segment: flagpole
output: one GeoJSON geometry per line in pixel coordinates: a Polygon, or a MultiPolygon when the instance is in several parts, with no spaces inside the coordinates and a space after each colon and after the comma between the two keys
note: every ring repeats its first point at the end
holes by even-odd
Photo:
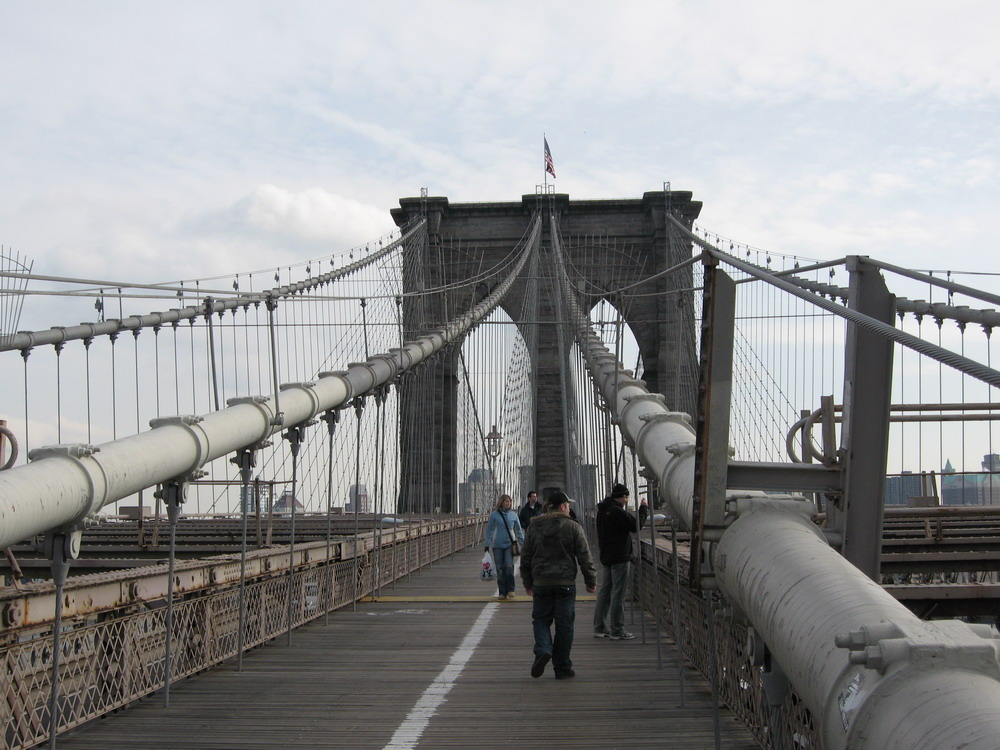
{"type": "Polygon", "coordinates": [[[543,194],[547,195],[547,171],[544,156],[544,147],[546,142],[546,135],[543,131],[543,194]]]}

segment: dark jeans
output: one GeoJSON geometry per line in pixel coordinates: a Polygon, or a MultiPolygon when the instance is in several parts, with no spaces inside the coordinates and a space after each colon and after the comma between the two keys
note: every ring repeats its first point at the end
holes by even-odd
{"type": "Polygon", "coordinates": [[[595,609],[594,624],[594,633],[605,632],[615,635],[620,635],[625,632],[624,621],[624,600],[629,576],[630,562],[626,562],[613,565],[603,565],[602,585],[598,592],[595,609]]]}
{"type": "Polygon", "coordinates": [[[509,545],[508,547],[495,547],[491,548],[494,560],[494,564],[497,570],[498,584],[498,591],[500,596],[505,596],[509,593],[515,592],[514,558],[512,554],[512,549],[509,545]]]}
{"type": "Polygon", "coordinates": [[[571,670],[572,666],[570,655],[574,634],[576,589],[575,585],[565,586],[544,585],[533,587],[533,602],[532,613],[535,644],[534,651],[536,655],[551,654],[554,671],[557,675],[571,670]],[[550,627],[555,622],[555,636],[553,640],[550,627]]]}

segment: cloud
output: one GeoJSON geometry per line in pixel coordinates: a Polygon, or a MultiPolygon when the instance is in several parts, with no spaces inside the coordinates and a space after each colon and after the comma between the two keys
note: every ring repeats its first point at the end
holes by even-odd
{"type": "MultiPolygon", "coordinates": [[[[421,186],[455,201],[515,200],[541,182],[540,133],[547,132],[556,158],[558,190],[579,198],[635,196],[668,180],[706,202],[706,220],[719,217],[719,231],[765,233],[736,238],[758,245],[774,240],[803,242],[802,231],[847,217],[900,215],[898,201],[915,202],[944,223],[932,193],[943,187],[963,196],[958,223],[979,224],[984,235],[998,226],[986,209],[999,157],[993,106],[1000,91],[1000,48],[992,39],[1000,8],[963,0],[947,5],[891,0],[873,5],[851,0],[823,7],[784,0],[737,4],[720,0],[618,3],[612,11],[596,0],[542,5],[520,0],[494,5],[462,2],[435,14],[414,3],[301,3],[293,15],[266,1],[134,5],[98,2],[61,9],[59,22],[33,4],[0,5],[8,42],[0,51],[0,82],[5,92],[5,117],[1,118],[0,240],[69,269],[93,272],[99,257],[114,258],[122,272],[162,277],[274,264],[363,242],[391,227],[387,212],[401,196],[418,194],[421,186]]],[[[810,233],[816,254],[854,241],[865,225],[855,223],[849,232],[810,233]]]]}
{"type": "Polygon", "coordinates": [[[396,228],[387,210],[316,187],[294,190],[270,184],[261,184],[227,206],[214,211],[200,212],[181,221],[164,241],[172,247],[177,247],[186,259],[185,272],[172,278],[203,278],[207,276],[245,274],[301,263],[308,259],[325,258],[365,244],[393,232],[396,228]]]}
{"type": "Polygon", "coordinates": [[[356,245],[392,230],[394,226],[385,210],[331,193],[321,188],[312,188],[296,192],[266,184],[257,187],[223,214],[229,226],[239,234],[253,234],[267,238],[275,243],[309,247],[318,250],[332,251],[356,245]]]}

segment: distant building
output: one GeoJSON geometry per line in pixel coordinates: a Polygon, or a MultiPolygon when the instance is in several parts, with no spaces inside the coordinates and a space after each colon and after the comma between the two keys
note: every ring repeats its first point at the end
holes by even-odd
{"type": "Polygon", "coordinates": [[[257,503],[259,502],[262,507],[266,508],[270,499],[271,486],[267,485],[259,485],[249,484],[240,487],[241,511],[249,513],[253,513],[257,511],[257,503]]]}
{"type": "Polygon", "coordinates": [[[346,508],[348,512],[371,513],[371,507],[368,493],[365,485],[360,485],[351,485],[349,492],[349,499],[346,508]]]}
{"type": "Polygon", "coordinates": [[[941,477],[941,489],[942,505],[1000,505],[1000,481],[993,472],[1000,471],[1000,454],[986,454],[981,463],[983,473],[963,474],[956,473],[950,461],[947,461],[941,477]]]}
{"type": "Polygon", "coordinates": [[[296,513],[304,511],[304,506],[298,500],[293,497],[291,491],[285,490],[274,504],[271,512],[278,515],[291,514],[293,505],[296,513]]]}
{"type": "Polygon", "coordinates": [[[925,494],[922,487],[922,477],[911,472],[903,472],[902,476],[887,477],[885,481],[885,506],[907,506],[910,498],[920,497],[925,494]]]}
{"type": "Polygon", "coordinates": [[[467,482],[459,483],[459,512],[465,513],[489,511],[495,504],[499,494],[503,494],[504,490],[494,484],[492,472],[487,468],[478,468],[471,471],[467,482]]]}
{"type": "Polygon", "coordinates": [[[982,491],[981,496],[984,505],[1000,505],[1000,479],[996,472],[1000,471],[1000,455],[996,454],[989,454],[983,457],[982,467],[985,472],[993,472],[982,477],[982,491]]]}

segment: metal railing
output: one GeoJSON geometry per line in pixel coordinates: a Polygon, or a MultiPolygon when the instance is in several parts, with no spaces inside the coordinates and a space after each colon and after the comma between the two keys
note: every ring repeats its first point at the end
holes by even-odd
{"type": "MultiPolygon", "coordinates": [[[[244,652],[288,632],[289,626],[298,627],[372,593],[419,568],[475,543],[481,532],[480,518],[454,518],[436,521],[409,538],[398,540],[388,529],[382,536],[382,544],[353,559],[300,565],[290,576],[283,571],[248,583],[245,590],[244,652]],[[291,587],[293,607],[287,607],[291,587]]],[[[163,689],[165,679],[167,610],[162,601],[147,603],[145,610],[125,615],[114,613],[99,615],[78,626],[64,622],[59,647],[58,732],[63,732],[163,689]]],[[[0,719],[4,727],[4,749],[13,750],[33,747],[49,738],[52,684],[53,639],[51,634],[10,645],[0,652],[0,672],[5,676],[0,703],[0,719]]],[[[238,656],[240,599],[238,587],[231,584],[173,605],[170,682],[172,683],[238,656]]]]}
{"type": "Polygon", "coordinates": [[[633,590],[640,606],[655,618],[660,631],[675,640],[678,652],[710,682],[719,699],[747,728],[762,747],[775,750],[800,747],[823,748],[811,712],[790,685],[784,693],[784,701],[777,707],[769,705],[764,685],[765,669],[754,664],[752,630],[732,618],[718,599],[710,602],[715,592],[695,592],[687,585],[688,560],[682,556],[674,557],[670,550],[643,540],[640,544],[640,563],[634,567],[635,575],[633,590]]]}

